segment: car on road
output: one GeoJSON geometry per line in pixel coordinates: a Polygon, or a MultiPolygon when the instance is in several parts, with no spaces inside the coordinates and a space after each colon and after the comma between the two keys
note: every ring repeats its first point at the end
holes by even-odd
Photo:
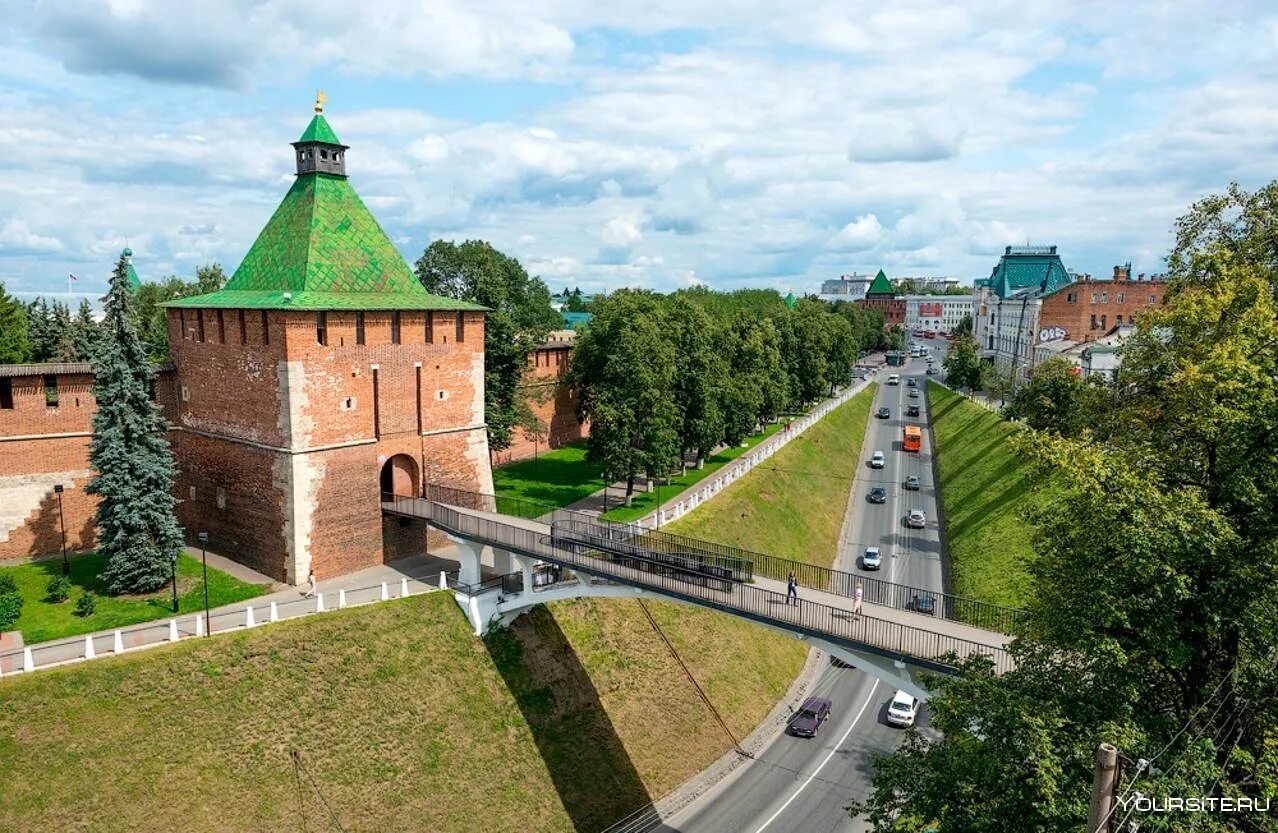
{"type": "Polygon", "coordinates": [[[830,715],[832,704],[830,700],[823,698],[814,697],[806,699],[801,708],[790,718],[789,729],[792,734],[801,737],[813,737],[821,725],[830,715]]]}
{"type": "Polygon", "coordinates": [[[920,490],[920,477],[913,475],[909,475],[904,482],[904,488],[908,490],[920,490]]]}
{"type": "Polygon", "coordinates": [[[919,701],[908,693],[902,690],[898,690],[889,704],[886,717],[888,724],[905,728],[914,725],[919,708],[919,701]]]}
{"type": "Polygon", "coordinates": [[[923,615],[934,615],[935,611],[936,601],[934,597],[926,594],[916,594],[912,598],[907,608],[923,615]]]}
{"type": "Polygon", "coordinates": [[[864,552],[862,558],[862,567],[866,570],[876,570],[880,569],[881,563],[881,556],[879,547],[867,547],[864,552]]]}
{"type": "Polygon", "coordinates": [[[923,509],[910,509],[907,519],[907,526],[920,529],[926,527],[926,516],[923,509]]]}
{"type": "Polygon", "coordinates": [[[919,391],[917,387],[910,389],[909,393],[909,397],[914,398],[919,398],[919,391]]]}
{"type": "Polygon", "coordinates": [[[885,457],[883,451],[874,451],[869,464],[871,468],[882,469],[885,465],[885,457]]]}
{"type": "Polygon", "coordinates": [[[889,375],[887,380],[887,384],[891,386],[896,386],[900,384],[900,378],[899,374],[894,373],[889,375]]]}
{"type": "Polygon", "coordinates": [[[916,417],[920,416],[920,409],[918,404],[907,404],[906,415],[909,417],[916,417]]]}
{"type": "Polygon", "coordinates": [[[917,380],[913,377],[907,378],[907,386],[912,387],[917,387],[917,380]]]}
{"type": "Polygon", "coordinates": [[[870,503],[882,504],[886,503],[887,495],[886,490],[882,487],[876,486],[871,489],[868,495],[868,499],[870,503]]]}
{"type": "Polygon", "coordinates": [[[885,419],[890,418],[891,414],[890,408],[885,406],[877,409],[875,416],[878,418],[885,419]]]}
{"type": "Polygon", "coordinates": [[[935,367],[931,365],[929,365],[926,370],[926,375],[935,375],[937,371],[935,367]]]}

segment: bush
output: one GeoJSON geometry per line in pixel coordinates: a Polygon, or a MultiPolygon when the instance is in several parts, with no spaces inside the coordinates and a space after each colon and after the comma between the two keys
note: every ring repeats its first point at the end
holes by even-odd
{"type": "Polygon", "coordinates": [[[55,603],[65,602],[69,598],[72,586],[69,576],[57,575],[50,579],[47,585],[46,589],[48,601],[55,603]]]}
{"type": "Polygon", "coordinates": [[[19,593],[14,579],[10,573],[0,574],[0,595],[11,593],[19,593]]]}
{"type": "Polygon", "coordinates": [[[83,618],[94,614],[96,607],[96,598],[93,593],[87,591],[78,598],[74,611],[75,615],[83,618]]]}
{"type": "Polygon", "coordinates": [[[16,592],[0,592],[0,632],[10,628],[19,618],[23,604],[23,597],[16,592]]]}

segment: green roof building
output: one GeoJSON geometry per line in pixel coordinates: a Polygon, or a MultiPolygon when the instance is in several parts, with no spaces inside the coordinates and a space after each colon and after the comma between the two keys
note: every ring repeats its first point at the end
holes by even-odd
{"type": "Polygon", "coordinates": [[[135,291],[141,287],[141,282],[135,270],[131,260],[133,253],[131,248],[127,247],[122,251],[122,255],[126,261],[127,267],[127,280],[130,289],[135,291]]]}
{"type": "Polygon", "coordinates": [[[345,176],[346,149],[319,110],[294,145],[297,165],[295,181],[224,288],[216,292],[167,302],[169,307],[299,310],[484,310],[480,305],[427,293],[345,176]]]}
{"type": "Polygon", "coordinates": [[[896,293],[894,288],[882,269],[880,269],[866,291],[866,298],[891,298],[895,297],[896,293]]]}
{"type": "Polygon", "coordinates": [[[993,269],[987,282],[979,284],[989,287],[998,298],[1006,298],[1023,290],[1032,288],[1042,295],[1049,294],[1073,282],[1057,251],[1057,246],[1006,246],[1004,254],[993,269]]]}

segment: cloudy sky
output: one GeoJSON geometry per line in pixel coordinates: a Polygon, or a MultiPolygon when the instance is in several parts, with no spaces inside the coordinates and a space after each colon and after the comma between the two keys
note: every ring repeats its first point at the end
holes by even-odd
{"type": "Polygon", "coordinates": [[[1008,243],[1058,244],[1069,268],[1101,274],[1129,260],[1136,271],[1159,271],[1174,219],[1196,198],[1237,181],[1252,188],[1278,176],[1278,7],[1270,0],[1176,0],[971,2],[823,0],[372,0],[342,3],[311,0],[0,0],[0,280],[15,292],[60,292],[74,271],[79,292],[100,293],[118,250],[130,244],[144,280],[216,261],[233,270],[289,185],[294,167],[289,146],[308,122],[315,89],[327,90],[329,121],[346,144],[353,184],[411,262],[432,239],[484,238],[519,259],[554,288],[640,285],[666,290],[689,284],[815,289],[820,280],[853,271],[980,277],[1008,243]]]}

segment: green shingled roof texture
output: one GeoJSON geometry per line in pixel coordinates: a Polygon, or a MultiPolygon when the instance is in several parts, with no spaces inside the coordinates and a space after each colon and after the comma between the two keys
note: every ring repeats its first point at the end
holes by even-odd
{"type": "Polygon", "coordinates": [[[127,280],[130,287],[137,290],[141,285],[141,281],[135,270],[131,261],[127,262],[127,280]]]}
{"type": "Polygon", "coordinates": [[[316,114],[313,118],[297,142],[318,142],[336,145],[342,144],[322,114],[316,114]]]}
{"type": "Polygon", "coordinates": [[[867,290],[867,294],[894,294],[894,289],[884,272],[880,269],[867,290]]]}
{"type": "Polygon", "coordinates": [[[1027,288],[1041,288],[1044,294],[1049,294],[1071,283],[1072,280],[1058,255],[1018,255],[1012,254],[1003,256],[992,272],[990,279],[990,284],[994,291],[1001,299],[1027,288]]]}
{"type": "Polygon", "coordinates": [[[299,175],[223,290],[170,302],[165,306],[290,309],[485,309],[478,305],[427,293],[345,177],[314,173],[299,175]]]}

